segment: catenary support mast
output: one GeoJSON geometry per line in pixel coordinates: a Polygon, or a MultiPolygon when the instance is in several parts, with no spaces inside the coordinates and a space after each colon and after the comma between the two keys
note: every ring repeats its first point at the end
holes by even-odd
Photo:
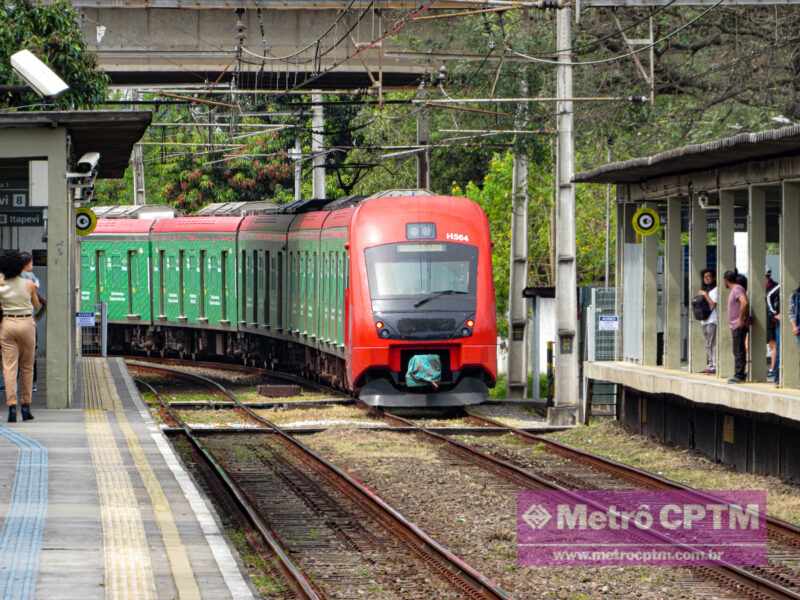
{"type": "MultiPolygon", "coordinates": [[[[573,104],[570,99],[557,102],[558,148],[557,159],[556,238],[556,291],[557,347],[554,406],[548,410],[548,421],[553,424],[571,423],[575,421],[579,394],[578,344],[577,333],[577,290],[575,222],[575,188],[572,180],[574,173],[573,104]]],[[[559,63],[557,67],[557,98],[572,98],[573,91],[572,78],[571,27],[572,9],[565,7],[557,11],[556,42],[559,63]]]]}

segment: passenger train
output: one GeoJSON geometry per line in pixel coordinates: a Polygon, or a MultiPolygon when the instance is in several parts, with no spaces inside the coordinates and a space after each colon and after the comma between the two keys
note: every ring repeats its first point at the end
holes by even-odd
{"type": "Polygon", "coordinates": [[[186,217],[157,219],[100,219],[94,232],[81,240],[81,310],[90,311],[104,301],[109,319],[109,346],[112,351],[204,358],[227,358],[254,365],[298,373],[352,393],[369,405],[392,407],[446,407],[482,403],[496,380],[496,321],[489,226],[483,210],[467,198],[435,195],[421,191],[391,191],[364,198],[352,197],[334,201],[307,200],[246,217],[186,217]],[[440,370],[419,381],[408,369],[422,358],[440,370]]]}

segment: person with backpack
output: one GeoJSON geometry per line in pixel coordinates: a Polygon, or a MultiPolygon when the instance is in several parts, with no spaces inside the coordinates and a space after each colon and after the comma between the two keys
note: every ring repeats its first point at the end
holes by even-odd
{"type": "Polygon", "coordinates": [[[726,288],[730,290],[727,305],[727,312],[732,338],[735,372],[733,377],[729,379],[727,383],[740,383],[746,381],[746,350],[745,341],[749,328],[749,303],[746,290],[738,281],[738,273],[735,269],[724,273],[724,281],[726,288]]]}
{"type": "Polygon", "coordinates": [[[701,271],[702,287],[698,294],[698,298],[704,299],[704,306],[701,305],[701,309],[700,316],[705,316],[705,318],[700,319],[703,331],[707,365],[703,373],[708,374],[716,374],[716,343],[718,319],[717,311],[718,291],[715,274],[713,270],[707,268],[701,271]]]}

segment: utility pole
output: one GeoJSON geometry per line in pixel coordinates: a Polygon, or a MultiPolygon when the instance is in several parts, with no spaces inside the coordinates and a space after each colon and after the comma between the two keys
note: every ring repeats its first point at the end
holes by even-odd
{"type": "MultiPolygon", "coordinates": [[[[145,176],[144,170],[143,151],[141,144],[138,143],[134,145],[132,155],[133,193],[133,205],[142,205],[146,204],[145,176]]],[[[130,93],[133,100],[138,100],[140,95],[135,90],[130,93]]]]}
{"type": "Polygon", "coordinates": [[[302,194],[301,190],[302,182],[302,151],[300,138],[296,137],[293,151],[292,153],[292,157],[295,162],[294,169],[294,201],[300,201],[302,194]]]}
{"type": "MultiPolygon", "coordinates": [[[[424,146],[416,153],[417,169],[417,188],[430,190],[430,149],[428,146],[430,139],[430,111],[423,103],[417,114],[417,132],[416,141],[418,146],[424,146]]],[[[423,101],[427,98],[427,92],[424,81],[419,87],[417,98],[423,101]]]]}
{"type": "MultiPolygon", "coordinates": [[[[606,208],[605,223],[606,227],[605,238],[605,272],[604,285],[607,289],[609,287],[610,273],[610,241],[611,225],[610,220],[611,212],[610,208],[611,202],[611,185],[609,182],[606,187],[606,208]]],[[[611,163],[612,156],[611,149],[612,139],[610,136],[607,141],[607,163],[611,163]]]]}
{"type": "MultiPolygon", "coordinates": [[[[510,272],[509,301],[509,324],[508,377],[507,392],[509,399],[523,400],[527,398],[528,363],[527,356],[527,302],[523,295],[523,290],[527,284],[528,264],[528,158],[521,139],[517,138],[513,158],[510,272]]],[[[515,128],[520,131],[527,125],[527,106],[522,102],[518,108],[515,128]]],[[[527,82],[523,75],[520,81],[520,92],[522,97],[526,97],[528,92],[527,82]]],[[[533,385],[538,385],[535,376],[533,385]]]]}
{"type": "Polygon", "coordinates": [[[324,115],[322,101],[322,93],[316,89],[312,94],[312,195],[314,199],[326,199],[325,178],[326,174],[325,169],[324,136],[324,115]]]}
{"type": "Polygon", "coordinates": [[[548,409],[548,421],[552,424],[572,424],[576,421],[579,396],[579,382],[577,324],[577,294],[575,204],[575,188],[572,182],[574,171],[573,106],[573,91],[571,18],[572,10],[568,6],[557,9],[556,36],[556,45],[558,49],[557,84],[556,97],[564,99],[558,102],[556,107],[558,128],[556,228],[556,306],[557,344],[554,405],[548,409]]]}

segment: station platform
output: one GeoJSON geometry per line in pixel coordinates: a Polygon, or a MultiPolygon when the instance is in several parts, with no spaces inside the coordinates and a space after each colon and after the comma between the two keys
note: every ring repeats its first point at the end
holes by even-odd
{"type": "Polygon", "coordinates": [[[779,388],[773,383],[750,383],[728,384],[724,378],[659,367],[646,367],[636,364],[618,361],[585,362],[584,373],[590,379],[618,384],[649,394],[670,394],[682,397],[693,402],[724,407],[747,412],[769,414],[786,419],[800,422],[800,390],[779,388]]]}
{"type": "Polygon", "coordinates": [[[196,487],[147,411],[121,359],[84,358],[79,366],[82,371],[81,407],[48,411],[34,399],[34,421],[12,424],[0,422],[0,598],[19,600],[30,598],[76,600],[179,599],[184,600],[248,599],[255,598],[232,551],[224,537],[212,506],[196,487]]]}
{"type": "Polygon", "coordinates": [[[800,482],[800,390],[777,388],[774,383],[751,383],[729,384],[722,378],[659,367],[645,367],[629,362],[584,362],[584,374],[590,380],[618,384],[617,415],[623,425],[636,432],[670,444],[695,450],[715,461],[729,465],[739,471],[776,476],[789,481],[800,482]]]}

